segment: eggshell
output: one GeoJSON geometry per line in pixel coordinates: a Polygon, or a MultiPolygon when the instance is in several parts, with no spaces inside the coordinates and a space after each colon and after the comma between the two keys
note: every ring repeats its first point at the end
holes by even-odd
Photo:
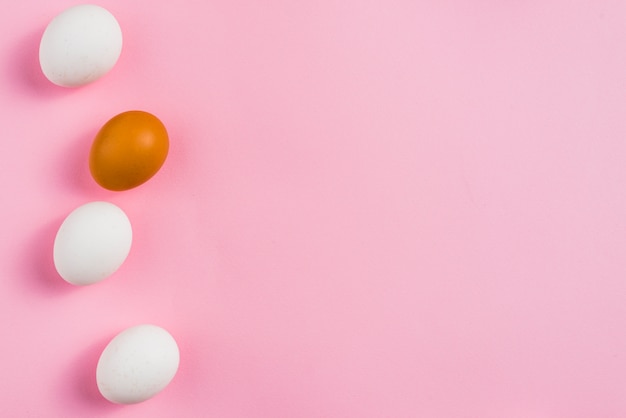
{"type": "Polygon", "coordinates": [[[89,285],[100,281],[114,273],[122,264],[128,256],[132,241],[132,230],[130,222],[123,210],[109,202],[96,201],[85,204],[77,208],[68,215],[60,227],[56,235],[53,252],[54,264],[60,276],[69,283],[77,285],[89,285]]]}
{"type": "Polygon", "coordinates": [[[157,173],[166,159],[169,149],[169,139],[167,131],[162,122],[155,116],[147,112],[138,110],[132,110],[117,115],[108,121],[99,131],[92,144],[89,162],[91,174],[98,184],[107,189],[117,191],[127,190],[143,184],[157,173]]]}
{"type": "Polygon", "coordinates": [[[39,61],[44,74],[52,83],[65,87],[76,87],[90,83],[101,77],[112,69],[121,54],[123,40],[121,28],[114,16],[108,11],[100,6],[84,4],[71,7],[65,10],[52,19],[46,28],[41,39],[39,51],[39,61]]]}
{"type": "Polygon", "coordinates": [[[178,346],[171,334],[164,329],[155,325],[145,324],[129,328],[121,332],[111,340],[102,353],[97,364],[96,379],[100,393],[111,402],[122,404],[132,404],[142,402],[152,397],[164,389],[174,377],[178,369],[180,357],[178,346]]]}

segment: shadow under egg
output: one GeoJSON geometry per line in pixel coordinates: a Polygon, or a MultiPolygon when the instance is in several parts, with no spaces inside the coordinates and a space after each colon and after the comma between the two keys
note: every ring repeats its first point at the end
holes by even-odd
{"type": "Polygon", "coordinates": [[[44,97],[55,97],[64,95],[72,90],[55,85],[46,78],[41,69],[39,61],[39,46],[45,27],[27,33],[16,41],[13,52],[10,57],[13,59],[6,60],[6,69],[8,73],[9,79],[14,81],[11,87],[18,90],[18,94],[27,94],[31,96],[44,97]]]}
{"type": "Polygon", "coordinates": [[[65,391],[71,391],[71,398],[87,407],[91,412],[98,408],[101,412],[119,409],[123,405],[115,404],[107,400],[101,395],[97,386],[96,377],[96,370],[99,357],[109,341],[109,338],[104,338],[88,346],[78,353],[75,359],[69,366],[62,385],[65,391]]]}
{"type": "Polygon", "coordinates": [[[56,219],[44,225],[35,232],[30,239],[22,257],[22,271],[25,273],[19,278],[24,280],[27,288],[35,292],[51,293],[58,294],[70,290],[71,286],[59,276],[54,265],[53,252],[54,242],[58,229],[62,223],[62,219],[56,219]]]}
{"type": "Polygon", "coordinates": [[[66,148],[62,154],[63,158],[58,161],[58,172],[61,177],[59,181],[64,187],[68,187],[71,191],[86,197],[89,200],[105,199],[106,191],[97,184],[91,175],[89,167],[89,156],[92,144],[97,131],[97,126],[96,129],[90,129],[76,136],[73,140],[68,142],[66,148]]]}

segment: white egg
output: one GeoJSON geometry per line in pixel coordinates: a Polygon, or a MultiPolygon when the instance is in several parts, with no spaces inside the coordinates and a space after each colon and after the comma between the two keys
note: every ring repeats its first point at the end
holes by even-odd
{"type": "Polygon", "coordinates": [[[130,404],[142,402],[152,397],[164,389],[174,377],[178,369],[180,357],[178,346],[172,335],[164,329],[155,325],[143,324],[126,329],[113,338],[102,352],[97,365],[96,376],[97,383],[100,393],[109,401],[121,404],[130,404]]]}
{"type": "Polygon", "coordinates": [[[111,70],[119,58],[122,48],[122,31],[115,17],[108,11],[100,6],[92,5],[78,5],[69,8],[60,13],[49,23],[44,32],[40,44],[39,55],[40,65],[45,76],[53,83],[65,87],[75,87],[93,82],[111,70]]]}
{"type": "Polygon", "coordinates": [[[53,251],[54,264],[61,277],[68,282],[77,285],[89,285],[100,281],[114,273],[122,264],[128,256],[132,241],[132,230],[130,222],[124,211],[117,206],[108,202],[97,201],[85,204],[77,208],[68,215],[60,227],[56,235],[53,251]]]}

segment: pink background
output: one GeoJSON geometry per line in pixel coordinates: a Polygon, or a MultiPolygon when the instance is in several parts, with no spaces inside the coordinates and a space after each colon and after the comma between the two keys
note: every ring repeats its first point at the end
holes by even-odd
{"type": "Polygon", "coordinates": [[[247,1],[101,1],[119,20],[125,36],[124,52],[111,74],[91,85],[75,90],[53,87],[40,73],[37,58],[38,42],[49,19],[73,3],[45,0],[4,3],[0,20],[2,155],[0,163],[2,199],[1,279],[0,414],[4,417],[357,417],[362,418],[481,417],[625,417],[626,407],[626,2],[616,0],[442,1],[393,0],[247,1]],[[52,241],[62,219],[74,208],[91,200],[109,200],[126,210],[136,235],[128,260],[112,278],[91,287],[76,288],[58,278],[51,261],[52,241]],[[95,366],[102,348],[120,330],[146,321],[166,327],[181,344],[181,368],[171,385],[155,398],[135,406],[116,406],[100,398],[95,385],[95,366]],[[96,131],[113,115],[129,109],[146,109],[162,119],[171,134],[171,152],[164,167],[148,184],[117,194],[100,189],[88,174],[87,153],[96,131]]]}

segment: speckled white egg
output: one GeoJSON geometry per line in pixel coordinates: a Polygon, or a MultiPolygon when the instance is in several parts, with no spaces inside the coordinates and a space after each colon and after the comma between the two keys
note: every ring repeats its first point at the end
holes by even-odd
{"type": "Polygon", "coordinates": [[[45,76],[53,83],[65,87],[76,87],[90,83],[101,77],[112,69],[121,54],[122,46],[122,32],[120,26],[114,16],[108,10],[96,5],[84,4],[68,8],[53,18],[44,31],[40,44],[39,57],[41,68],[45,76]]]}
{"type": "Polygon", "coordinates": [[[120,404],[132,404],[142,402],[154,396],[165,388],[173,379],[178,369],[180,357],[178,345],[170,333],[157,325],[143,324],[126,329],[113,338],[102,352],[97,365],[96,376],[98,388],[103,397],[112,402],[120,404]]]}
{"type": "Polygon", "coordinates": [[[127,216],[121,208],[109,202],[95,201],[83,205],[77,208],[68,215],[59,228],[54,242],[53,255],[55,267],[60,276],[69,283],[77,285],[88,285],[101,281],[115,272],[124,262],[130,251],[132,240],[132,230],[130,222],[127,216]]]}

